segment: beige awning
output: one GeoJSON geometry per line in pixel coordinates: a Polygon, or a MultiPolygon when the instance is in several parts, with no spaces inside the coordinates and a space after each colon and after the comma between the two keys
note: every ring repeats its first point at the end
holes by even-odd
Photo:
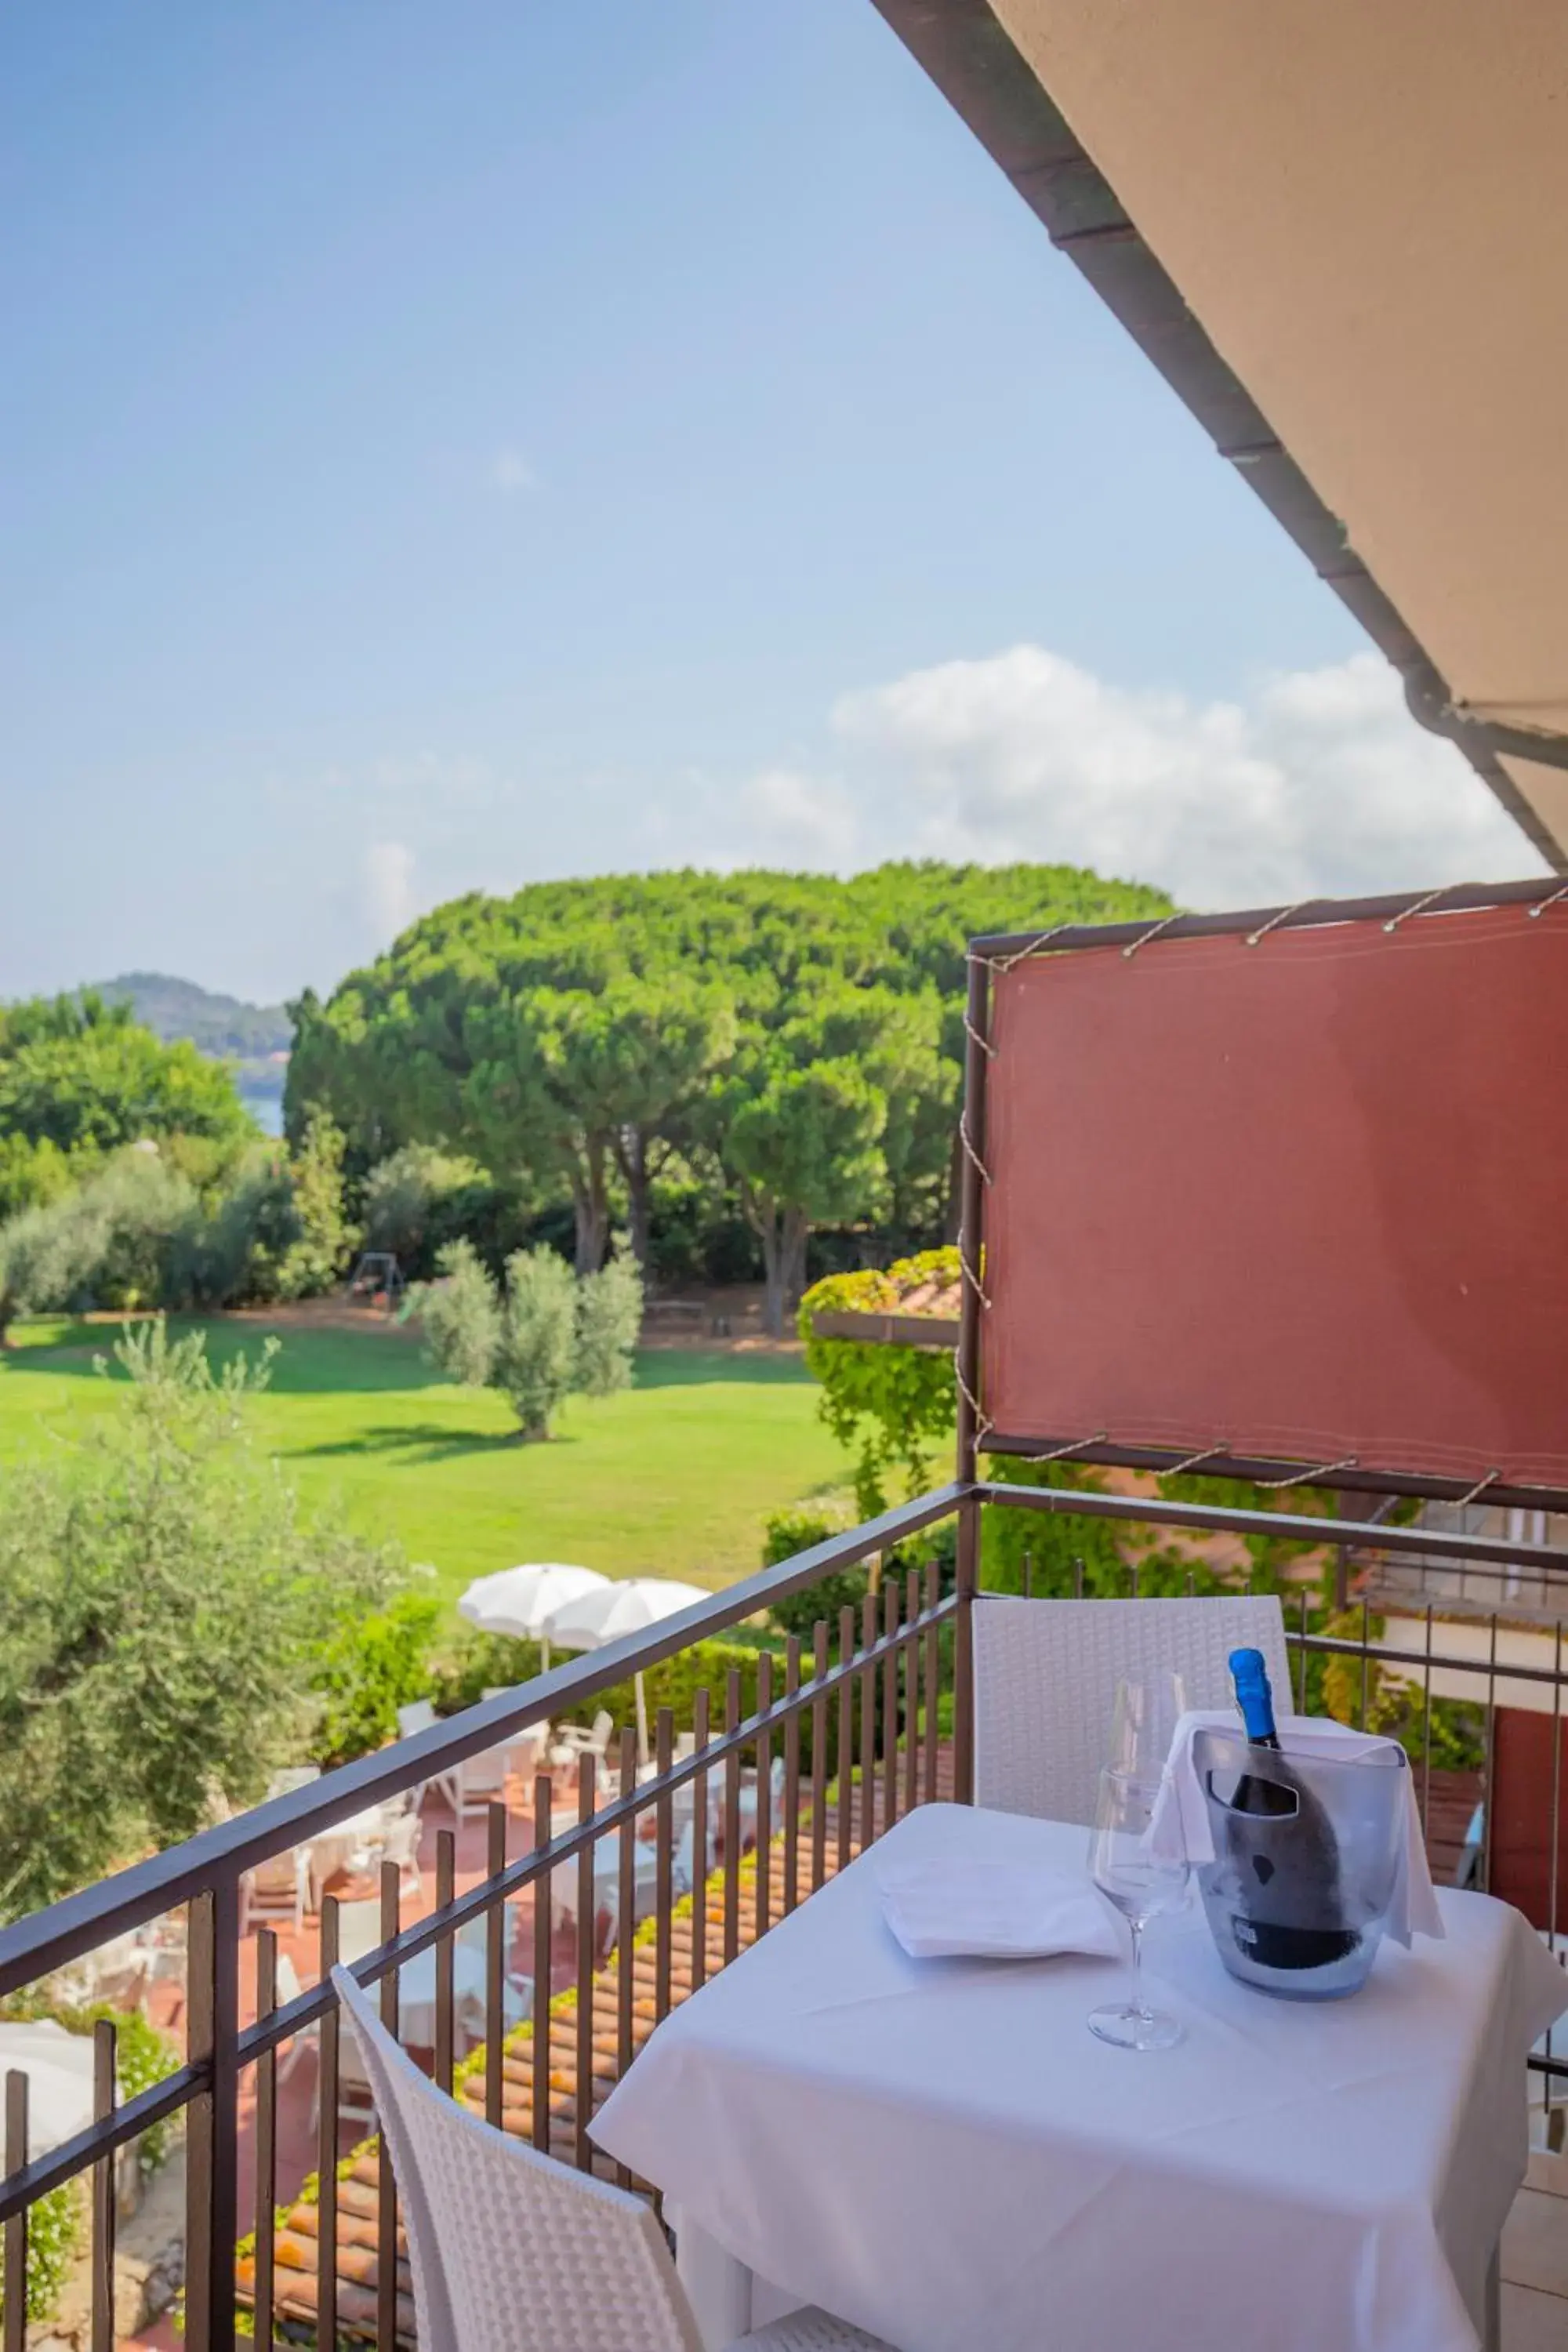
{"type": "Polygon", "coordinates": [[[1072,257],[1402,672],[1419,716],[1454,736],[1541,848],[1568,867],[1568,7],[1560,0],[890,0],[876,2],[1072,257]]]}

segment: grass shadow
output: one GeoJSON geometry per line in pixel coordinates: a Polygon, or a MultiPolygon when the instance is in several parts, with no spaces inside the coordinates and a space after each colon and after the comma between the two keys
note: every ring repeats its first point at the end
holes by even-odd
{"type": "MultiPolygon", "coordinates": [[[[498,1432],[454,1431],[438,1424],[411,1423],[366,1425],[349,1438],[286,1448],[290,1460],[322,1459],[377,1454],[406,1454],[412,1461],[427,1464],[473,1454],[512,1452],[521,1456],[534,1450],[515,1429],[498,1432]]],[[[550,1442],[553,1446],[576,1442],[558,1433],[550,1442]]]]}

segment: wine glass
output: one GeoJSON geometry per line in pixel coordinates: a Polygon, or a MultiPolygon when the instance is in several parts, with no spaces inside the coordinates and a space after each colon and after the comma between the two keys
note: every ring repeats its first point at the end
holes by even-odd
{"type": "Polygon", "coordinates": [[[1108,1761],[1111,1769],[1137,1779],[1159,1779],[1166,1762],[1179,1718],[1188,1708],[1184,1679],[1178,1673],[1164,1671],[1118,1680],[1108,1761]]]}
{"type": "Polygon", "coordinates": [[[1176,1859],[1152,1849],[1150,1832],[1161,1784],[1159,1775],[1137,1775],[1108,1767],[1101,1769],[1089,1855],[1090,1871],[1096,1885],[1130,1922],[1132,1957],[1131,1999],[1126,2004],[1100,2008],[1089,2015],[1089,2027],[1098,2037],[1119,2047],[1152,2051],[1173,2047],[1184,2038],[1184,2029],[1174,2017],[1149,2009],[1143,1994],[1141,1964],[1142,1934],[1152,1917],[1181,1906],[1185,1897],[1189,1866],[1184,1854],[1176,1859]]]}

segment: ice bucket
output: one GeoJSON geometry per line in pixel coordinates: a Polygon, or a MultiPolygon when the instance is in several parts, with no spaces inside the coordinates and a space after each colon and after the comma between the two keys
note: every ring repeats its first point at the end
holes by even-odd
{"type": "Polygon", "coordinates": [[[1408,1764],[1395,1743],[1355,1761],[1260,1748],[1237,1733],[1205,1729],[1194,1733],[1194,1759],[1207,1808],[1215,1859],[1196,1868],[1201,1895],[1219,1957],[1233,1977],[1279,1997],[1300,2000],[1342,1998],[1359,1990],[1371,1970],[1392,1900],[1405,1829],[1408,1764]]]}

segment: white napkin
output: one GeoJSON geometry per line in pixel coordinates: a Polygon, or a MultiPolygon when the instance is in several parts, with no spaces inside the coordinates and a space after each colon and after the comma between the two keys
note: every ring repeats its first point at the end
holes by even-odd
{"type": "MultiPolygon", "coordinates": [[[[1186,1712],[1177,1723],[1149,1834],[1154,1853],[1177,1860],[1183,1852],[1194,1866],[1215,1860],[1208,1808],[1193,1758],[1193,1734],[1203,1728],[1239,1735],[1240,1726],[1234,1709],[1186,1712]]],[[[1404,1839],[1385,1932],[1407,1949],[1415,1933],[1441,1940],[1446,1933],[1431,1878],[1416,1801],[1414,1771],[1405,1769],[1406,1812],[1404,1839]]],[[[1277,1731],[1288,1749],[1350,1762],[1400,1745],[1385,1737],[1363,1733],[1332,1719],[1285,1715],[1277,1717],[1277,1731]]]]}
{"type": "Polygon", "coordinates": [[[1000,1958],[1036,1958],[1071,1952],[1116,1958],[1125,1950],[1125,1937],[1117,1916],[1089,1879],[1001,1860],[966,1857],[933,1857],[928,1860],[880,1862],[878,1874],[885,1916],[896,1938],[912,1958],[970,1956],[1000,1958]]]}

